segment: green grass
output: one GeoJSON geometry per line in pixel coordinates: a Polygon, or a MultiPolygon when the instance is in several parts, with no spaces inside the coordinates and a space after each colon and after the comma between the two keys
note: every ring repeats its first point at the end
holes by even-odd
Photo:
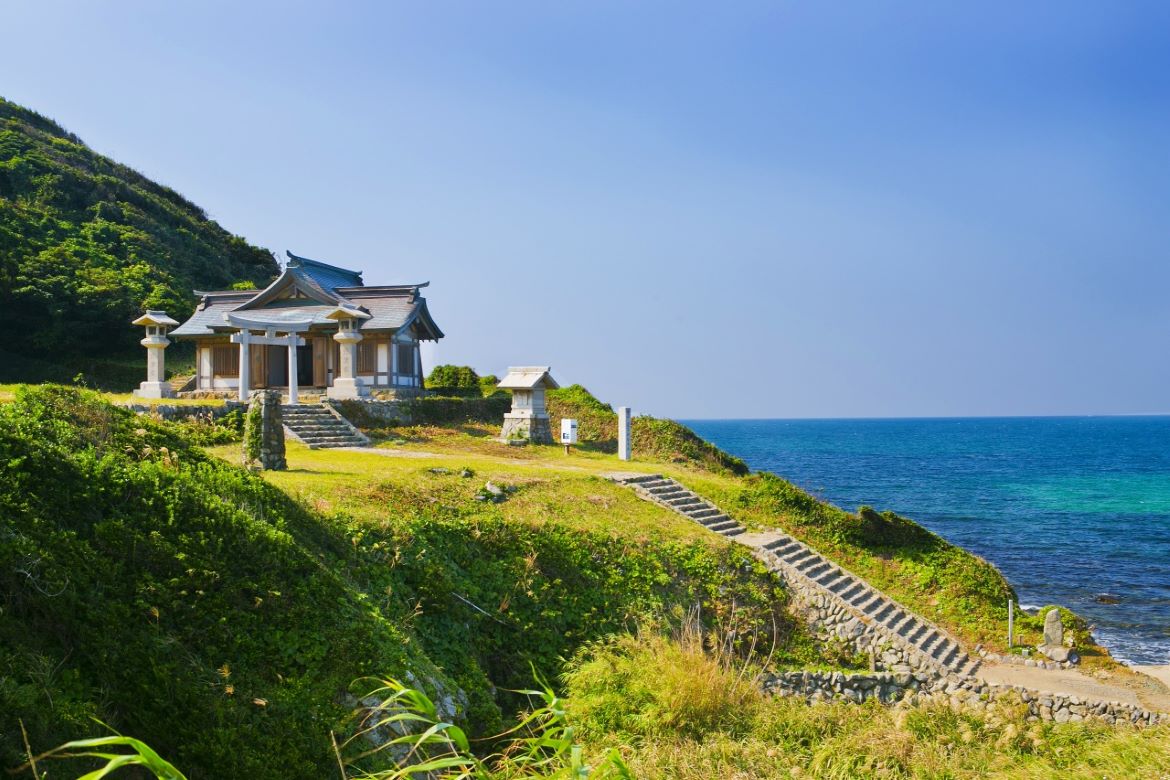
{"type": "MultiPolygon", "coordinates": [[[[352,451],[312,450],[292,440],[285,445],[289,471],[263,473],[265,479],[321,513],[339,513],[359,521],[381,523],[392,517],[403,522],[430,517],[438,508],[447,513],[539,527],[550,523],[624,539],[694,541],[717,549],[731,544],[675,513],[637,498],[633,492],[597,475],[612,462],[587,453],[565,457],[561,448],[525,448],[524,454],[533,460],[518,461],[508,457],[517,449],[500,445],[503,457],[441,450],[432,457],[410,457],[352,451]],[[515,490],[502,503],[475,500],[487,481],[515,490]],[[460,477],[464,469],[472,470],[474,477],[460,477]]],[[[228,461],[240,458],[236,444],[210,450],[228,461]]]]}
{"type": "MultiPolygon", "coordinates": [[[[623,520],[614,522],[601,499],[621,501],[622,488],[583,491],[568,475],[628,471],[658,472],[674,477],[754,529],[780,528],[813,546],[832,560],[861,575],[899,601],[950,631],[970,648],[980,643],[990,648],[1004,649],[1006,629],[1006,601],[1015,592],[993,565],[902,517],[870,510],[853,514],[821,502],[772,474],[741,476],[704,458],[662,458],[669,445],[650,445],[635,451],[635,461],[621,462],[606,447],[576,446],[568,457],[561,446],[511,446],[495,441],[496,427],[481,423],[466,423],[453,426],[408,426],[389,429],[379,448],[401,455],[372,462],[316,451],[302,456],[305,471],[272,478],[289,490],[329,506],[331,490],[318,476],[310,472],[330,472],[333,457],[352,464],[356,482],[387,474],[419,486],[415,476],[430,467],[458,468],[467,464],[487,478],[543,483],[553,496],[565,490],[566,521],[584,528],[612,532],[614,528],[657,528],[664,522],[702,537],[716,537],[681,517],[633,499],[620,503],[623,520]]],[[[1089,642],[1082,622],[1069,612],[1066,622],[1082,642],[1082,653],[1092,660],[1107,660],[1107,653],[1089,642]]],[[[1017,624],[1019,643],[1039,641],[1042,631],[1041,620],[1022,616],[1017,624]]],[[[579,408],[588,408],[592,402],[577,400],[579,408]]],[[[366,499],[350,498],[360,504],[366,499]]]]}
{"type": "Polygon", "coordinates": [[[567,717],[590,755],[602,756],[616,747],[636,777],[669,777],[684,780],[811,777],[862,780],[866,778],[1083,778],[1167,778],[1170,765],[1170,726],[1142,730],[1085,723],[1059,725],[1025,721],[1026,706],[1019,702],[1000,702],[987,711],[957,711],[948,705],[896,706],[823,703],[810,706],[798,699],[767,697],[755,685],[750,661],[710,649],[720,639],[691,632],[672,637],[645,630],[636,635],[619,635],[588,645],[570,662],[565,676],[567,717]]]}

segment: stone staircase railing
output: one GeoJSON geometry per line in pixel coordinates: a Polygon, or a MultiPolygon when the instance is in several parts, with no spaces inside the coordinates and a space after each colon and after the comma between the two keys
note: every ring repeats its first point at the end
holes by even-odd
{"type": "Polygon", "coordinates": [[[304,404],[292,405],[284,404],[281,409],[284,426],[289,433],[312,449],[344,447],[360,447],[369,445],[369,439],[337,412],[328,406],[319,404],[304,404]]]}
{"type": "MultiPolygon", "coordinates": [[[[881,661],[886,667],[905,666],[965,677],[974,675],[980,666],[944,630],[919,616],[868,584],[864,579],[829,561],[808,546],[780,531],[769,531],[763,534],[752,534],[737,541],[751,547],[757,556],[793,586],[794,598],[812,620],[841,638],[850,641],[858,652],[882,647],[881,661]]],[[[612,475],[615,481],[633,488],[642,497],[667,507],[727,537],[742,536],[746,529],[717,508],[674,480],[657,475],[625,475],[612,475]]]]}

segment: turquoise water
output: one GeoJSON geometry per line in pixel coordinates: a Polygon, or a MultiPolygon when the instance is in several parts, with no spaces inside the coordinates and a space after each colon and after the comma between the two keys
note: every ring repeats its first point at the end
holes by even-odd
{"type": "Polygon", "coordinates": [[[775,472],[820,497],[849,510],[865,504],[904,515],[995,563],[1015,586],[1024,605],[1064,604],[1090,619],[1096,636],[1120,659],[1133,663],[1170,663],[1170,417],[1093,417],[1089,418],[1007,418],[884,420],[783,420],[687,421],[701,436],[746,460],[754,469],[775,472]],[[1103,594],[1118,596],[1120,604],[1105,604],[1096,600],[1103,594]]]}

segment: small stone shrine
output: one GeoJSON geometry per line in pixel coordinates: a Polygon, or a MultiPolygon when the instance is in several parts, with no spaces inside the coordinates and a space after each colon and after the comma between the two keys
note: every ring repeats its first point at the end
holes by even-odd
{"type": "Polygon", "coordinates": [[[250,404],[245,424],[244,447],[244,466],[256,466],[264,470],[283,470],[288,469],[285,454],[285,440],[281,408],[281,393],[276,390],[256,390],[250,394],[250,404]]]}
{"type": "Polygon", "coordinates": [[[553,444],[550,419],[545,404],[545,390],[558,389],[559,385],[551,376],[549,366],[525,366],[521,367],[509,367],[508,373],[497,387],[512,390],[512,408],[504,417],[501,435],[503,441],[525,440],[540,444],[553,444]]]}

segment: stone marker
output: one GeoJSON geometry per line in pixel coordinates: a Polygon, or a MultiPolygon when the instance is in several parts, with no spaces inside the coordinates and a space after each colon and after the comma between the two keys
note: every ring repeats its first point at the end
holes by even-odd
{"type": "Polygon", "coordinates": [[[285,454],[285,441],[281,409],[281,392],[274,390],[256,390],[251,393],[249,413],[246,418],[244,448],[245,465],[249,466],[256,462],[261,469],[272,470],[281,470],[288,469],[285,454]]]}
{"type": "Polygon", "coordinates": [[[1063,646],[1063,629],[1059,609],[1054,608],[1047,613],[1045,617],[1043,635],[1044,639],[1043,644],[1046,646],[1063,646]]]}
{"type": "Polygon", "coordinates": [[[618,456],[620,460],[627,461],[631,459],[631,408],[623,406],[618,408],[618,456]]]}

